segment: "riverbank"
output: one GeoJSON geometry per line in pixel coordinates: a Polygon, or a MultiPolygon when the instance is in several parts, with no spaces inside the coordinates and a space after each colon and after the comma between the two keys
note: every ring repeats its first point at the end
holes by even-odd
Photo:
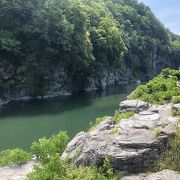
{"type": "MultiPolygon", "coordinates": [[[[180,124],[179,120],[180,116],[180,89],[178,85],[180,78],[180,70],[172,70],[166,69],[157,77],[145,85],[140,86],[128,96],[127,100],[120,102],[119,109],[114,116],[107,116],[97,119],[91,126],[88,132],[80,132],[66,145],[68,137],[64,131],[47,139],[41,139],[37,142],[33,143],[31,148],[33,153],[41,165],[33,170],[30,167],[28,172],[32,172],[28,176],[29,179],[54,179],[62,176],[66,179],[109,180],[116,180],[121,178],[133,180],[135,178],[144,180],[159,177],[164,180],[167,176],[179,179],[180,164],[179,163],[180,156],[179,152],[180,142],[180,124]],[[141,100],[146,98],[146,102],[141,100]]],[[[9,166],[6,170],[7,174],[13,170],[9,166]]],[[[27,175],[24,172],[24,177],[27,175]]]]}
{"type": "MultiPolygon", "coordinates": [[[[42,97],[40,96],[37,97],[25,96],[20,97],[20,96],[15,97],[11,96],[8,98],[6,99],[8,100],[2,100],[0,97],[0,108],[4,106],[5,105],[6,105],[11,102],[28,101],[37,100],[48,99],[64,96],[71,96],[74,94],[71,92],[65,91],[59,92],[50,92],[49,94],[42,97]]],[[[119,82],[119,83],[115,85],[111,85],[107,86],[102,89],[96,88],[88,88],[84,90],[84,93],[89,93],[97,91],[105,91],[106,89],[113,88],[124,85],[132,84],[136,84],[139,85],[141,83],[140,80],[132,80],[130,81],[125,81],[119,82]]],[[[76,94],[78,94],[77,92],[76,94]]]]}

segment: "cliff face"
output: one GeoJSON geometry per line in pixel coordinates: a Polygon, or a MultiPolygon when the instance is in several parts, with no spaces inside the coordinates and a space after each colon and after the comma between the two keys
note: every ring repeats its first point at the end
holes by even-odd
{"type": "MultiPolygon", "coordinates": [[[[68,78],[64,72],[63,68],[59,67],[55,70],[51,78],[51,83],[48,83],[46,87],[46,92],[42,94],[45,96],[68,95],[76,91],[90,90],[103,89],[110,86],[115,86],[119,84],[119,83],[136,82],[137,80],[146,81],[153,78],[155,76],[160,73],[163,68],[172,66],[166,58],[167,57],[159,57],[158,58],[156,54],[154,54],[150,63],[148,71],[145,73],[142,72],[137,74],[135,70],[130,69],[128,64],[122,63],[117,67],[114,70],[110,69],[103,69],[93,74],[91,74],[87,77],[85,85],[80,90],[79,88],[75,89],[70,81],[69,83],[67,79],[68,78]]],[[[30,98],[32,97],[24,86],[20,84],[20,85],[16,86],[12,87],[14,86],[9,87],[7,91],[2,93],[2,99],[16,100],[26,98],[30,98]]],[[[41,94],[36,94],[41,97],[41,94]]]]}
{"type": "Polygon", "coordinates": [[[0,98],[18,98],[24,96],[36,97],[41,96],[57,94],[65,94],[88,89],[104,88],[110,85],[114,85],[122,81],[135,80],[148,80],[158,73],[162,68],[169,67],[174,67],[179,65],[180,51],[179,41],[178,37],[166,30],[162,24],[158,21],[149,8],[136,0],[99,0],[95,1],[91,0],[84,0],[52,1],[44,0],[37,4],[32,0],[27,4],[22,0],[13,3],[9,0],[0,2],[0,20],[1,24],[0,29],[0,98]]]}

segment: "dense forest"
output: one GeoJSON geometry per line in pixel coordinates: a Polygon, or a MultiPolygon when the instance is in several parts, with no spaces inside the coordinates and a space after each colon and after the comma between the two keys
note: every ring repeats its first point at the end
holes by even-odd
{"type": "Polygon", "coordinates": [[[12,92],[19,96],[29,95],[34,97],[49,94],[60,91],[66,91],[70,92],[77,91],[81,91],[87,88],[102,88],[109,84],[115,84],[123,80],[133,80],[137,79],[146,80],[158,73],[162,68],[169,67],[177,68],[180,64],[180,38],[169,31],[159,22],[148,7],[136,0],[0,0],[0,94],[1,98],[11,97],[12,92]]]}

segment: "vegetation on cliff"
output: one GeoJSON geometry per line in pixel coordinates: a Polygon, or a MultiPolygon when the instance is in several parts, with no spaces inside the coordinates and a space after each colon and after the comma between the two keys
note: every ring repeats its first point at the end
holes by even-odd
{"type": "Polygon", "coordinates": [[[89,78],[95,79],[98,87],[102,87],[101,80],[105,74],[121,72],[117,75],[125,77],[124,69],[131,74],[133,78],[147,79],[163,67],[179,65],[180,47],[178,37],[167,31],[164,27],[155,17],[149,8],[136,0],[100,0],[96,1],[92,0],[66,0],[39,0],[38,2],[33,0],[18,0],[14,1],[8,0],[0,0],[0,65],[0,92],[1,98],[5,98],[4,96],[8,90],[23,90],[25,94],[35,97],[44,95],[49,91],[51,86],[57,86],[60,90],[64,88],[74,91],[81,90],[88,86],[89,78]]]}
{"type": "MultiPolygon", "coordinates": [[[[145,85],[141,85],[127,98],[130,99],[140,99],[146,102],[148,102],[152,104],[164,104],[164,103],[169,101],[170,102],[174,97],[172,96],[178,96],[180,95],[180,89],[178,86],[178,81],[180,81],[180,69],[178,70],[164,69],[159,76],[150,81],[145,85]]],[[[177,97],[176,97],[176,101],[177,101],[177,97]]]]}
{"type": "Polygon", "coordinates": [[[180,150],[179,152],[180,146],[180,128],[178,128],[177,131],[175,138],[170,142],[166,152],[163,155],[157,162],[156,166],[155,167],[156,170],[168,169],[172,169],[175,170],[180,171],[180,150]]]}
{"type": "Polygon", "coordinates": [[[26,177],[30,180],[38,179],[45,180],[49,179],[53,180],[56,179],[81,180],[79,179],[88,180],[109,180],[107,179],[115,180],[116,178],[111,167],[109,160],[106,157],[104,160],[103,166],[98,169],[95,167],[77,167],[73,165],[61,160],[60,157],[65,149],[68,142],[68,137],[66,132],[60,131],[57,135],[53,135],[49,138],[43,138],[38,141],[33,143],[31,147],[31,153],[26,152],[20,149],[7,150],[0,152],[0,166],[12,166],[21,165],[26,163],[32,159],[32,155],[31,154],[35,155],[40,164],[39,165],[35,165],[34,170],[26,177]]]}
{"type": "Polygon", "coordinates": [[[20,165],[25,163],[31,160],[32,159],[32,155],[31,154],[24,151],[18,148],[17,149],[7,150],[1,151],[0,154],[0,166],[5,166],[20,165]]]}

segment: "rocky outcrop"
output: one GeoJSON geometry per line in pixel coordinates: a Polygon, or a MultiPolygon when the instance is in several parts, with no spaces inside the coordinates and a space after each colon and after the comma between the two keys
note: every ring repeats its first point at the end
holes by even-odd
{"type": "Polygon", "coordinates": [[[34,162],[36,161],[32,161],[28,163],[21,166],[7,167],[0,167],[0,180],[24,180],[28,179],[26,177],[26,175],[29,173],[33,170],[33,166],[38,163],[34,162]]]}
{"type": "Polygon", "coordinates": [[[172,107],[173,111],[174,110],[180,111],[180,104],[174,104],[172,107]]]}
{"type": "Polygon", "coordinates": [[[171,105],[166,105],[157,107],[149,106],[148,104],[138,100],[138,103],[134,103],[134,101],[127,101],[122,103],[120,108],[124,110],[126,106],[129,111],[129,107],[134,107],[135,112],[139,112],[132,117],[128,119],[123,119],[119,124],[115,124],[115,121],[113,117],[109,117],[104,121],[99,124],[94,130],[88,133],[84,132],[77,134],[75,138],[68,144],[67,148],[61,157],[63,160],[67,160],[74,163],[79,166],[83,165],[84,166],[98,166],[102,165],[104,158],[107,157],[110,159],[112,166],[114,170],[120,170],[132,172],[135,172],[147,167],[154,162],[161,153],[165,150],[167,143],[171,137],[175,135],[176,118],[171,116],[171,105]]]}
{"type": "Polygon", "coordinates": [[[140,100],[136,99],[137,100],[128,100],[121,102],[119,106],[120,108],[120,112],[123,112],[132,111],[137,113],[141,111],[145,110],[149,107],[148,103],[146,103],[140,100]]]}
{"type": "Polygon", "coordinates": [[[137,175],[133,175],[125,177],[124,177],[120,180],[180,180],[180,173],[176,171],[170,170],[163,170],[163,171],[155,173],[141,174],[137,175]]]}

